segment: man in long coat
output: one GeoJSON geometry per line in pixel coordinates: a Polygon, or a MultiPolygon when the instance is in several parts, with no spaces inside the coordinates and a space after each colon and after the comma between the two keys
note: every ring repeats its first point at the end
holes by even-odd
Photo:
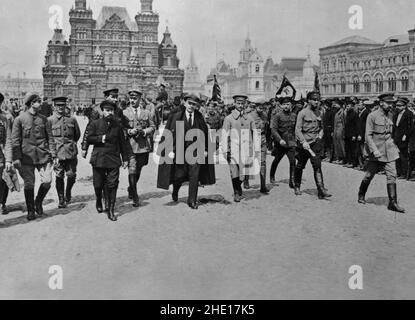
{"type": "MultiPolygon", "coordinates": [[[[209,158],[208,162],[209,133],[207,125],[203,117],[195,108],[198,103],[198,98],[193,95],[186,95],[184,99],[185,106],[180,111],[171,114],[164,130],[172,135],[172,144],[163,150],[158,150],[157,154],[162,158],[158,168],[157,188],[168,190],[169,186],[173,184],[173,201],[177,202],[179,190],[184,182],[189,181],[188,202],[189,208],[198,209],[197,196],[199,183],[202,185],[212,185],[216,183],[215,174],[215,170],[213,162],[213,154],[209,158]],[[195,130],[189,133],[197,133],[197,136],[193,136],[193,141],[185,141],[186,134],[191,130],[195,130]],[[193,158],[189,153],[195,142],[198,147],[193,153],[193,158]],[[200,143],[203,147],[203,153],[200,157],[200,143]],[[194,154],[197,152],[197,160],[194,154]],[[184,147],[181,150],[180,146],[184,147]]],[[[163,134],[162,143],[170,140],[163,134]]]]}

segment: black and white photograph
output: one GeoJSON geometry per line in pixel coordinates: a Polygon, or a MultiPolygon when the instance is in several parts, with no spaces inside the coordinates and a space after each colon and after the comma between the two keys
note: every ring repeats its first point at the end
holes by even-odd
{"type": "Polygon", "coordinates": [[[110,300],[167,301],[147,319],[174,316],[185,318],[238,316],[253,317],[259,312],[256,300],[413,300],[415,296],[415,1],[409,0],[0,0],[0,300],[110,300]],[[201,309],[179,301],[206,301],[201,309]],[[223,301],[215,306],[207,302],[223,301]]]}

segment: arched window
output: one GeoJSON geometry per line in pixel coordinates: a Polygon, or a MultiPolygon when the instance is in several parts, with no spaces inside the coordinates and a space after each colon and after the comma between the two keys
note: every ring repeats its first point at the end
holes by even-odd
{"type": "Polygon", "coordinates": [[[388,91],[392,92],[396,91],[396,77],[394,73],[390,73],[388,76],[388,91]]]}
{"type": "Polygon", "coordinates": [[[127,52],[125,51],[123,51],[121,55],[122,64],[125,65],[127,64],[127,52]]]}
{"type": "Polygon", "coordinates": [[[369,76],[367,74],[364,78],[363,83],[364,81],[364,89],[365,93],[370,93],[371,91],[371,80],[369,76]]]}
{"type": "Polygon", "coordinates": [[[145,58],[145,65],[150,66],[152,65],[152,54],[150,53],[146,53],[145,58]]]}
{"type": "Polygon", "coordinates": [[[342,94],[346,93],[346,82],[345,78],[342,78],[341,81],[341,92],[342,94]]]}
{"type": "Polygon", "coordinates": [[[376,90],[377,93],[383,92],[383,79],[382,75],[378,74],[375,78],[376,90]]]}
{"type": "Polygon", "coordinates": [[[62,61],[60,52],[57,52],[56,55],[56,64],[61,64],[62,61]]]}
{"type": "Polygon", "coordinates": [[[259,73],[260,71],[260,66],[257,64],[255,68],[256,73],[259,73]]]}
{"type": "Polygon", "coordinates": [[[104,63],[108,65],[109,63],[110,65],[110,55],[109,51],[105,51],[104,54],[104,63]]]}
{"type": "Polygon", "coordinates": [[[401,75],[401,91],[405,92],[409,91],[409,76],[407,72],[403,72],[401,75]]]}
{"type": "Polygon", "coordinates": [[[119,65],[120,63],[120,56],[118,51],[113,51],[112,56],[112,61],[113,59],[112,63],[116,65],[119,65]]]}
{"type": "Polygon", "coordinates": [[[360,91],[360,82],[358,77],[354,77],[353,80],[353,93],[359,93],[360,91]]]}
{"type": "Polygon", "coordinates": [[[85,64],[86,62],[85,52],[84,50],[80,50],[78,53],[78,63],[81,64],[85,64]]]}

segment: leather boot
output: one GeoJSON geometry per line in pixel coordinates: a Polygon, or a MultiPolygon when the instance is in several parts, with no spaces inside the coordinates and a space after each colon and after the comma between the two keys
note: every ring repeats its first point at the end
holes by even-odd
{"type": "Polygon", "coordinates": [[[1,202],[1,207],[0,211],[2,215],[6,215],[9,213],[7,208],[6,205],[6,201],[8,193],[8,188],[6,183],[0,178],[0,197],[2,197],[1,202]]]}
{"type": "Polygon", "coordinates": [[[250,189],[249,178],[249,176],[245,176],[245,178],[243,184],[244,189],[250,189]]]}
{"type": "Polygon", "coordinates": [[[405,209],[401,208],[398,204],[397,199],[397,191],[396,184],[395,183],[391,184],[387,184],[387,189],[389,200],[388,210],[395,211],[401,213],[405,213],[405,209]]]}
{"type": "Polygon", "coordinates": [[[294,189],[295,195],[302,195],[302,193],[300,189],[301,187],[302,178],[303,170],[300,168],[295,167],[294,172],[294,189]]]}
{"type": "Polygon", "coordinates": [[[67,179],[67,184],[65,193],[65,197],[66,203],[70,203],[72,199],[72,189],[76,181],[76,178],[74,177],[72,177],[67,179]]]}
{"type": "Polygon", "coordinates": [[[289,181],[289,188],[294,189],[295,187],[294,178],[294,174],[295,166],[292,166],[291,164],[289,171],[290,169],[289,174],[290,172],[289,181]]]}
{"type": "Polygon", "coordinates": [[[260,174],[260,182],[261,184],[260,193],[265,194],[269,194],[270,190],[267,188],[266,183],[266,176],[264,174],[260,174]]]}
{"type": "Polygon", "coordinates": [[[104,211],[105,212],[109,212],[109,195],[108,188],[105,184],[102,190],[103,190],[104,206],[105,206],[104,211]]]}
{"type": "Polygon", "coordinates": [[[108,191],[109,196],[108,199],[109,204],[108,219],[114,222],[117,221],[117,217],[115,215],[115,206],[117,189],[115,188],[108,189],[108,191]]]}
{"type": "Polygon", "coordinates": [[[234,178],[233,180],[232,178],[232,182],[234,193],[234,202],[240,202],[241,200],[241,198],[240,193],[241,195],[240,186],[240,182],[239,178],[234,178]]]}
{"type": "Polygon", "coordinates": [[[56,178],[56,188],[58,195],[59,203],[58,208],[60,209],[65,208],[67,207],[65,202],[64,191],[64,179],[60,178],[56,178]]]}
{"type": "Polygon", "coordinates": [[[45,186],[45,184],[41,184],[39,188],[37,196],[35,202],[35,210],[38,215],[41,216],[44,214],[43,207],[43,201],[45,197],[50,189],[50,184],[49,186],[45,186]]]}
{"type": "Polygon", "coordinates": [[[175,202],[178,202],[178,196],[180,188],[180,184],[173,184],[172,200],[175,202]]]}
{"type": "Polygon", "coordinates": [[[133,207],[139,207],[139,197],[137,193],[137,184],[136,175],[134,174],[130,174],[128,177],[129,181],[129,185],[130,191],[132,195],[133,205],[133,207]]]}
{"type": "Polygon", "coordinates": [[[332,195],[328,193],[326,189],[324,187],[323,177],[321,169],[320,168],[314,170],[314,174],[315,182],[317,187],[318,193],[318,198],[320,199],[324,199],[332,196],[332,195]]]}
{"type": "Polygon", "coordinates": [[[133,200],[133,195],[131,187],[129,186],[127,190],[128,192],[128,198],[129,200],[133,200]]]}
{"type": "Polygon", "coordinates": [[[27,210],[27,218],[30,222],[31,221],[36,219],[34,201],[34,190],[32,189],[25,189],[24,191],[25,199],[27,210]]]}
{"type": "Polygon", "coordinates": [[[359,190],[358,197],[358,203],[362,204],[366,204],[365,197],[367,191],[370,184],[370,181],[368,181],[364,179],[361,183],[359,190]]]}
{"type": "Polygon", "coordinates": [[[95,188],[96,202],[96,209],[98,213],[102,213],[103,212],[102,199],[102,195],[103,193],[101,188],[95,188]]]}

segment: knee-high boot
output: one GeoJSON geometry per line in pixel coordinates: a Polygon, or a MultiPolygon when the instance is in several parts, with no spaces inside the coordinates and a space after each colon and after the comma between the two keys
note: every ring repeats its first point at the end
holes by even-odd
{"type": "Polygon", "coordinates": [[[367,179],[363,179],[360,186],[358,196],[358,203],[365,204],[366,204],[365,196],[371,181],[367,179]]]}
{"type": "Polygon", "coordinates": [[[58,195],[59,202],[58,207],[60,209],[65,208],[67,207],[65,202],[64,191],[64,179],[62,178],[58,178],[57,176],[56,181],[56,188],[58,195]]]}
{"type": "Polygon", "coordinates": [[[137,183],[136,176],[135,174],[131,174],[128,176],[129,180],[129,185],[130,191],[132,195],[133,205],[133,207],[139,207],[139,197],[137,193],[137,183]]]}
{"type": "Polygon", "coordinates": [[[69,177],[67,180],[67,184],[65,193],[65,197],[66,203],[70,203],[72,199],[72,189],[76,181],[76,178],[74,177],[69,177]]]}
{"type": "Polygon", "coordinates": [[[318,192],[318,198],[320,199],[324,199],[332,196],[332,195],[328,193],[326,189],[324,187],[323,176],[321,168],[316,168],[318,169],[314,169],[314,176],[316,185],[318,192]]]}
{"type": "Polygon", "coordinates": [[[25,200],[27,209],[27,218],[30,222],[31,221],[36,219],[35,211],[34,198],[34,189],[24,189],[25,200]]]}
{"type": "Polygon", "coordinates": [[[116,220],[117,222],[117,218],[115,215],[115,204],[116,200],[117,188],[108,188],[108,200],[109,204],[108,219],[115,222],[116,220]]]}
{"type": "Polygon", "coordinates": [[[294,175],[295,167],[294,165],[290,165],[289,172],[289,188],[293,189],[295,188],[294,175]]]}
{"type": "Polygon", "coordinates": [[[45,197],[50,189],[50,185],[42,184],[41,184],[39,188],[37,196],[35,202],[35,210],[38,215],[41,216],[44,214],[43,207],[43,202],[45,197]]]}
{"type": "Polygon", "coordinates": [[[95,188],[96,202],[96,209],[98,213],[102,213],[103,212],[102,199],[102,195],[103,193],[102,188],[95,188]]]}
{"type": "Polygon", "coordinates": [[[296,167],[295,166],[294,173],[294,189],[295,195],[300,195],[302,194],[301,189],[301,185],[302,179],[303,169],[296,167]]]}
{"type": "Polygon", "coordinates": [[[396,184],[394,183],[392,184],[387,184],[387,190],[389,199],[389,203],[388,208],[389,210],[398,212],[403,213],[405,213],[405,209],[404,209],[398,205],[397,198],[397,191],[396,184]]]}

